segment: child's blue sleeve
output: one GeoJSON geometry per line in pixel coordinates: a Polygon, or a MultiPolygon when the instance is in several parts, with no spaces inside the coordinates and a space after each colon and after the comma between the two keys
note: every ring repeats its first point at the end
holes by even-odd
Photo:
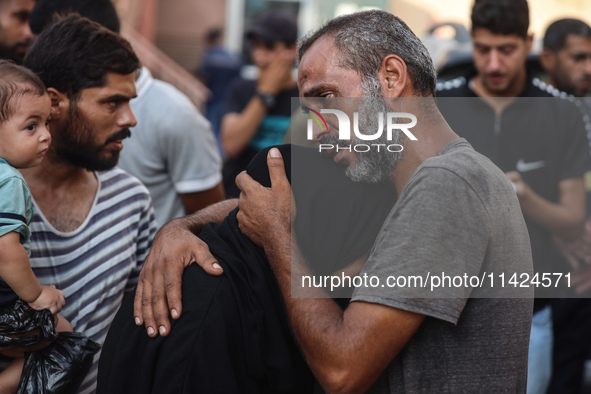
{"type": "Polygon", "coordinates": [[[14,230],[21,235],[21,243],[24,244],[29,241],[30,231],[28,226],[32,216],[32,207],[30,191],[24,180],[17,177],[10,177],[0,181],[0,237],[14,230]]]}

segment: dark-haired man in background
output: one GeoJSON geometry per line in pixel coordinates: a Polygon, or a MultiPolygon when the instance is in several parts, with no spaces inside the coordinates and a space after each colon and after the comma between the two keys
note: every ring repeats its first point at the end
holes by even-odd
{"type": "Polygon", "coordinates": [[[0,58],[12,60],[19,64],[21,64],[26,52],[34,37],[29,26],[29,16],[36,0],[0,0],[0,58]]]}
{"type": "Polygon", "coordinates": [[[547,28],[543,40],[543,50],[540,56],[540,62],[548,75],[548,83],[561,91],[576,97],[582,97],[587,95],[591,87],[591,27],[583,21],[575,19],[562,19],[554,22],[547,28]]]}
{"type": "MultiPolygon", "coordinates": [[[[566,104],[549,100],[557,92],[532,76],[525,63],[532,44],[533,36],[528,34],[529,22],[529,8],[526,0],[476,0],[471,12],[474,68],[468,75],[438,85],[437,97],[468,97],[462,101],[441,101],[442,111],[452,128],[501,168],[513,183],[529,230],[535,271],[540,274],[564,271],[566,263],[552,243],[552,236],[572,238],[581,234],[585,217],[583,174],[591,168],[591,161],[582,113],[577,111],[566,119],[548,116],[566,104]],[[524,101],[524,97],[548,97],[545,101],[524,101]]],[[[551,300],[544,297],[539,286],[536,291],[530,346],[528,378],[528,393],[544,393],[550,380],[552,359],[552,319],[551,300]]]]}
{"type": "MultiPolygon", "coordinates": [[[[68,16],[41,33],[27,54],[24,64],[40,76],[47,88],[51,103],[52,124],[50,130],[53,142],[42,165],[22,172],[32,192],[35,212],[31,224],[31,266],[42,284],[54,283],[65,293],[67,306],[61,311],[76,331],[82,332],[98,343],[102,343],[125,294],[133,289],[156,230],[154,215],[148,191],[137,179],[115,167],[125,139],[137,122],[128,102],[136,96],[135,77],[140,63],[127,41],[101,26],[78,16],[68,16]]],[[[96,385],[96,361],[78,392],[93,393],[96,385]]]]}
{"type": "Polygon", "coordinates": [[[228,90],[225,114],[222,119],[220,135],[221,145],[227,160],[223,168],[224,187],[227,197],[238,197],[239,191],[234,182],[236,176],[244,169],[259,150],[268,146],[282,143],[290,124],[291,108],[291,99],[298,96],[298,90],[292,72],[295,61],[297,34],[297,22],[292,15],[278,11],[271,11],[259,17],[247,32],[246,37],[252,45],[251,54],[254,63],[259,69],[258,80],[247,80],[239,77],[234,80],[228,90]]]}
{"type": "MultiPolygon", "coordinates": [[[[131,101],[131,107],[137,119],[137,125],[131,129],[133,135],[126,143],[122,151],[118,166],[136,177],[145,184],[150,192],[158,225],[161,226],[173,219],[198,210],[223,199],[221,167],[221,159],[209,124],[184,94],[168,83],[155,79],[146,67],[142,67],[136,82],[138,96],[131,101]]],[[[115,33],[119,33],[120,23],[115,7],[110,0],[38,0],[31,14],[31,27],[37,35],[52,22],[55,13],[63,13],[75,12],[106,27],[115,33]]]]}
{"type": "MultiPolygon", "coordinates": [[[[548,83],[557,90],[576,97],[588,115],[591,115],[591,100],[582,97],[587,95],[591,86],[591,27],[581,20],[573,19],[562,19],[554,22],[547,28],[543,41],[543,50],[540,57],[540,62],[548,75],[548,83]]],[[[565,298],[554,300],[552,304],[554,336],[552,376],[548,393],[565,394],[578,394],[582,390],[585,362],[591,346],[591,298],[565,298]]],[[[571,265],[573,281],[581,291],[587,286],[586,294],[570,294],[570,297],[584,296],[589,297],[589,260],[591,256],[591,221],[588,220],[583,235],[573,240],[556,239],[557,244],[571,265]]],[[[591,193],[587,189],[587,215],[591,210],[590,201],[591,193]]],[[[587,128],[587,134],[591,134],[591,128],[587,128]]]]}

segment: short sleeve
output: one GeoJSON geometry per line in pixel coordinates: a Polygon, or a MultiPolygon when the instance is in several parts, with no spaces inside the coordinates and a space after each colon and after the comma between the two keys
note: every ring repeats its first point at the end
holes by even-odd
{"type": "Polygon", "coordinates": [[[254,81],[251,86],[250,81],[245,80],[240,77],[236,77],[231,83],[228,89],[226,96],[226,104],[225,113],[238,113],[242,112],[252,97],[254,93],[254,81]]]}
{"type": "Polygon", "coordinates": [[[185,97],[176,97],[176,102],[173,111],[161,125],[160,142],[163,157],[167,158],[167,171],[177,193],[182,194],[199,192],[208,190],[219,184],[222,180],[221,168],[222,164],[218,148],[210,124],[185,97]]]}
{"type": "Polygon", "coordinates": [[[398,201],[383,225],[361,275],[369,278],[366,284],[356,288],[352,300],[376,303],[433,317],[456,324],[470,294],[470,287],[448,287],[434,291],[430,288],[430,278],[434,275],[446,275],[450,277],[478,275],[484,261],[492,226],[485,207],[472,187],[458,175],[447,169],[435,167],[423,167],[415,173],[403,191],[398,201]]]}
{"type": "Polygon", "coordinates": [[[32,215],[31,198],[28,187],[24,181],[17,177],[10,177],[0,182],[0,236],[4,235],[10,232],[14,231],[20,234],[21,238],[21,243],[27,243],[30,237],[30,232],[28,224],[32,215]]]}

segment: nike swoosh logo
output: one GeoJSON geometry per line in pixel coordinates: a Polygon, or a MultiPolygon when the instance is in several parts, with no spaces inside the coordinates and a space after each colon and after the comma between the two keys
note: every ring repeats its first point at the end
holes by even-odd
{"type": "Polygon", "coordinates": [[[523,159],[519,159],[516,165],[516,167],[517,171],[522,172],[526,172],[542,168],[546,165],[545,160],[533,162],[526,163],[523,159]]]}

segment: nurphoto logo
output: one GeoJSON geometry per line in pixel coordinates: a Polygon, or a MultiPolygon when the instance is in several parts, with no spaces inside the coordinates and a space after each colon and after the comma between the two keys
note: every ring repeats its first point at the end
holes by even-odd
{"type": "Polygon", "coordinates": [[[347,141],[346,146],[323,143],[319,143],[319,151],[335,149],[338,150],[347,150],[362,153],[375,149],[379,152],[381,148],[390,152],[400,152],[404,149],[402,145],[395,143],[390,144],[382,143],[358,143],[358,141],[376,141],[382,138],[385,130],[386,136],[386,141],[394,141],[393,134],[394,130],[400,130],[412,141],[418,140],[409,129],[417,125],[417,119],[415,115],[409,113],[399,112],[389,112],[384,115],[383,111],[378,113],[378,130],[373,134],[366,134],[370,131],[365,129],[363,133],[359,131],[359,112],[353,112],[353,132],[355,137],[352,142],[351,123],[350,118],[345,112],[334,109],[321,109],[320,112],[307,107],[302,107],[303,111],[311,117],[307,122],[307,139],[310,141],[314,140],[314,134],[313,129],[315,120],[321,131],[328,131],[328,125],[322,114],[331,114],[337,117],[339,131],[338,136],[339,141],[347,141]],[[399,123],[403,119],[410,119],[409,123],[399,123]]]}

